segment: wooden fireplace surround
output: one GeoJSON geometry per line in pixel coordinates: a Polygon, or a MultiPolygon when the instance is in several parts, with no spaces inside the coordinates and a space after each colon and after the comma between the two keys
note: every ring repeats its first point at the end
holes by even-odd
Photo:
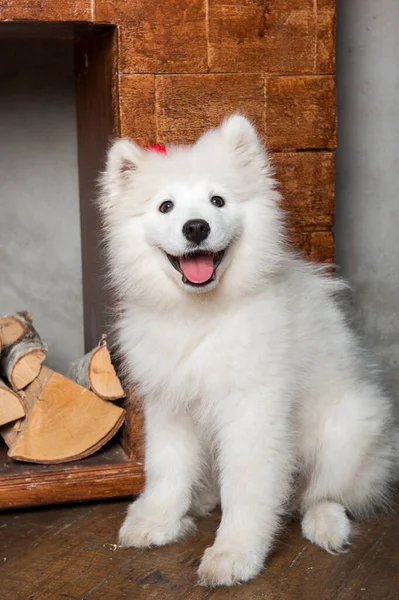
{"type": "MultiPolygon", "coordinates": [[[[333,262],[334,248],[332,229],[334,208],[334,150],[336,146],[336,106],[334,69],[335,47],[335,0],[134,0],[30,0],[8,0],[0,3],[0,37],[42,37],[70,39],[75,49],[82,256],[85,345],[88,350],[95,345],[106,324],[106,306],[110,303],[104,290],[101,274],[103,262],[99,248],[99,220],[95,204],[97,175],[104,165],[105,153],[113,136],[129,136],[142,144],[192,142],[208,127],[216,125],[228,114],[238,111],[249,116],[263,136],[273,158],[288,214],[288,223],[292,242],[313,260],[333,262]]],[[[119,439],[87,459],[63,465],[36,465],[14,462],[7,458],[5,448],[0,447],[0,508],[136,495],[143,488],[143,418],[133,399],[128,405],[126,421],[119,439]]]]}

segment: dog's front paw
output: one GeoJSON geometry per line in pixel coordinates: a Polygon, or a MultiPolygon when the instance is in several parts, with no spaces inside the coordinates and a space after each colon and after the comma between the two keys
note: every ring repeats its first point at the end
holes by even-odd
{"type": "Polygon", "coordinates": [[[263,564],[263,558],[252,552],[245,553],[236,548],[217,548],[216,545],[207,549],[204,554],[198,572],[200,585],[209,586],[229,586],[252,579],[261,571],[263,564]]]}
{"type": "Polygon", "coordinates": [[[160,512],[150,506],[141,505],[139,500],[130,506],[127,516],[119,532],[119,544],[123,547],[138,547],[161,546],[177,541],[191,534],[196,528],[194,521],[189,517],[185,516],[180,518],[174,519],[165,511],[160,512]]]}

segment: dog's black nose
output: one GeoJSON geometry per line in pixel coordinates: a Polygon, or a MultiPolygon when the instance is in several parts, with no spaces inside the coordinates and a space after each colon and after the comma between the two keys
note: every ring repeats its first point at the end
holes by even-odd
{"type": "Polygon", "coordinates": [[[183,233],[186,239],[199,245],[203,241],[209,236],[211,230],[209,224],[205,220],[201,219],[191,219],[184,224],[183,229],[183,233]]]}

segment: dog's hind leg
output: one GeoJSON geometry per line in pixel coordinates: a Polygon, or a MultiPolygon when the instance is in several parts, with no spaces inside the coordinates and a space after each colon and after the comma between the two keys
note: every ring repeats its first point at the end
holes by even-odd
{"type": "Polygon", "coordinates": [[[316,427],[312,427],[312,433],[307,432],[305,459],[310,473],[307,486],[301,499],[302,529],[304,536],[311,541],[331,552],[341,551],[350,540],[353,525],[348,516],[347,511],[355,517],[363,517],[377,506],[385,501],[393,465],[393,439],[391,435],[390,412],[389,404],[375,385],[364,383],[358,388],[350,389],[341,398],[327,404],[316,427]]]}

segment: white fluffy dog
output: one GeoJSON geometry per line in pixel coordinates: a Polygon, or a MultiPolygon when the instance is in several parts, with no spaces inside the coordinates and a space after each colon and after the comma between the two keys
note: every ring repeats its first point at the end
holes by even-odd
{"type": "Polygon", "coordinates": [[[166,155],[143,149],[128,140],[117,141],[110,150],[102,185],[101,201],[112,276],[122,303],[122,317],[118,328],[119,344],[130,378],[143,398],[146,424],[146,488],[131,506],[120,532],[121,545],[139,547],[172,543],[195,530],[193,516],[207,514],[221,501],[222,517],[214,545],[206,550],[199,568],[200,582],[207,585],[228,585],[251,579],[259,573],[276,537],[282,516],[292,504],[301,512],[303,536],[329,551],[340,551],[350,539],[352,525],[348,514],[361,518],[386,500],[397,452],[391,404],[370,374],[370,368],[335,299],[343,284],[292,254],[286,245],[280,200],[268,158],[250,121],[236,114],[217,128],[206,133],[192,146],[169,146],[166,155]]]}

